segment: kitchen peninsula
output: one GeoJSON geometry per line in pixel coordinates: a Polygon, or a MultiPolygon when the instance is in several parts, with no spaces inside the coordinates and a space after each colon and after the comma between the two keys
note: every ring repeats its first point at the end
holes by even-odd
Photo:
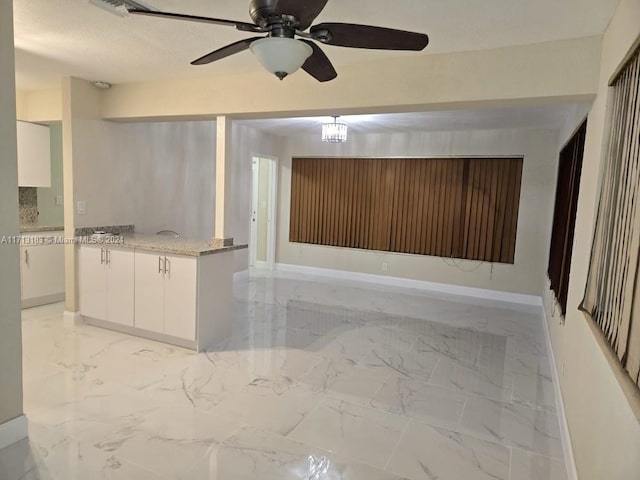
{"type": "Polygon", "coordinates": [[[201,351],[227,337],[231,331],[234,261],[234,250],[247,248],[247,245],[225,245],[199,240],[133,233],[133,228],[107,230],[119,235],[87,235],[92,229],[79,229],[75,234],[84,236],[79,247],[79,289],[80,311],[86,323],[93,325],[201,351]]]}

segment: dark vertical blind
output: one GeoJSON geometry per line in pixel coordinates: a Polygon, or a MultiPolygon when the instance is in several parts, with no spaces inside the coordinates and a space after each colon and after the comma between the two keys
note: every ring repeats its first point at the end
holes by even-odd
{"type": "Polygon", "coordinates": [[[290,241],[295,242],[509,263],[514,262],[522,167],[522,158],[479,159],[412,159],[294,158],[292,164],[292,178],[290,224],[290,241]]]}
{"type": "Polygon", "coordinates": [[[587,122],[585,121],[562,150],[560,154],[556,192],[552,234],[550,248],[548,271],[551,286],[560,307],[562,315],[566,314],[572,252],[578,199],[587,122]]]}

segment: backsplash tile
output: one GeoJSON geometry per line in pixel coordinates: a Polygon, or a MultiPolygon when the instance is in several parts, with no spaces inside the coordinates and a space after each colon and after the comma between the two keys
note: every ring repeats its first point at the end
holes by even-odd
{"type": "Polygon", "coordinates": [[[19,187],[19,217],[21,225],[32,224],[37,223],[38,219],[37,191],[37,187],[19,187]]]}

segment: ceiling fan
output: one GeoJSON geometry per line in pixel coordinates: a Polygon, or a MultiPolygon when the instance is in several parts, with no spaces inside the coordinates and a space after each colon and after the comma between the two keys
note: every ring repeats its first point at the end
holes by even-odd
{"type": "Polygon", "coordinates": [[[193,61],[191,65],[204,65],[243,51],[250,49],[266,69],[273,73],[281,80],[300,68],[319,81],[324,82],[335,79],[337,74],[329,59],[314,41],[329,45],[355,48],[388,50],[421,51],[428,45],[429,37],[424,34],[373,26],[345,23],[323,23],[311,26],[313,22],[327,4],[328,0],[251,0],[249,10],[252,23],[136,8],[127,8],[130,14],[231,26],[243,32],[268,34],[264,36],[257,36],[238,41],[207,54],[193,61]]]}

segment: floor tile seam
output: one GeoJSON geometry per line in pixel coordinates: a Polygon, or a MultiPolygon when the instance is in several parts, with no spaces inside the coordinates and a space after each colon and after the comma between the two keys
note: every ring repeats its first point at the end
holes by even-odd
{"type": "Polygon", "coordinates": [[[508,405],[514,405],[511,401],[508,402],[490,397],[481,395],[471,392],[467,392],[448,387],[443,385],[439,385],[431,383],[431,379],[426,383],[430,386],[450,391],[469,397],[477,399],[489,400],[490,401],[502,403],[508,405]]]}
{"type": "MultiPolygon", "coordinates": [[[[145,466],[141,465],[134,461],[128,458],[119,456],[117,453],[113,453],[114,456],[123,460],[128,464],[132,465],[146,472],[148,472],[156,476],[162,480],[176,480],[166,476],[162,473],[157,472],[145,466]]],[[[189,472],[188,468],[185,472],[189,472]]],[[[68,478],[63,480],[69,480],[68,478]]],[[[84,480],[83,478],[78,480],[84,480]]],[[[111,453],[113,452],[108,452],[111,453]]],[[[204,454],[203,457],[204,459],[204,454]]]]}
{"type": "Polygon", "coordinates": [[[284,434],[279,432],[275,432],[267,428],[252,425],[253,428],[257,428],[259,430],[265,431],[296,442],[316,448],[321,448],[326,451],[326,448],[318,447],[314,447],[313,445],[309,444],[298,438],[295,434],[296,430],[304,420],[308,418],[322,407],[324,403],[324,399],[320,399],[306,414],[302,415],[302,418],[292,427],[284,434]]]}
{"type": "Polygon", "coordinates": [[[389,472],[395,475],[394,471],[389,470],[389,466],[391,462],[396,454],[400,445],[405,437],[407,433],[411,420],[405,420],[405,424],[399,437],[395,445],[392,449],[390,455],[385,464],[382,470],[389,472]]]}
{"type": "MultiPolygon", "coordinates": [[[[463,432],[461,425],[452,433],[454,433],[468,437],[478,441],[487,442],[492,444],[501,446],[505,448],[518,450],[556,460],[562,461],[564,457],[559,457],[543,453],[518,445],[511,441],[505,438],[502,438],[498,441],[488,436],[483,436],[472,431],[464,430],[463,432]]],[[[448,429],[442,428],[445,430],[452,431],[448,429]]],[[[439,429],[443,427],[435,427],[439,429]]]]}
{"type": "Polygon", "coordinates": [[[509,446],[509,463],[508,476],[508,480],[520,480],[518,479],[514,479],[513,476],[513,447],[509,446]]]}

